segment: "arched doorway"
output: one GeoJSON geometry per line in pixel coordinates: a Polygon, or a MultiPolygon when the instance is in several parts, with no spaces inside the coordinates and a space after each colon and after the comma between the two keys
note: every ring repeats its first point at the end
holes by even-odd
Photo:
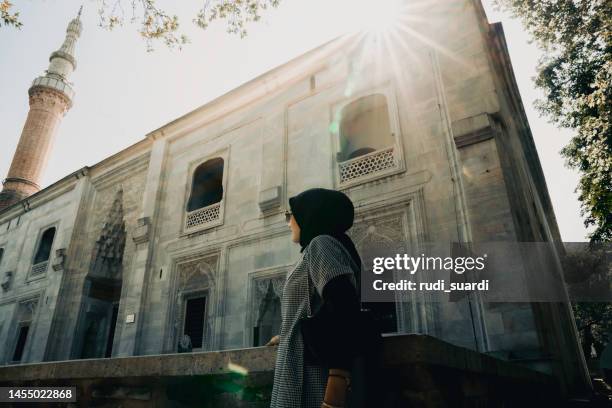
{"type": "Polygon", "coordinates": [[[75,358],[90,358],[111,357],[113,349],[122,285],[122,274],[123,256],[126,238],[125,223],[123,217],[123,191],[119,190],[103,225],[93,250],[88,274],[84,282],[79,323],[77,327],[77,342],[73,353],[75,358]]]}

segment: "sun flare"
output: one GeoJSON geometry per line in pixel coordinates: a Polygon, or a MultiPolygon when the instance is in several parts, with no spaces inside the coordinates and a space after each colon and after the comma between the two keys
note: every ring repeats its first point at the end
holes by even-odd
{"type": "Polygon", "coordinates": [[[371,33],[382,33],[393,29],[398,23],[402,10],[402,0],[355,0],[352,3],[352,9],[351,14],[355,16],[355,26],[357,29],[364,30],[371,33]]]}

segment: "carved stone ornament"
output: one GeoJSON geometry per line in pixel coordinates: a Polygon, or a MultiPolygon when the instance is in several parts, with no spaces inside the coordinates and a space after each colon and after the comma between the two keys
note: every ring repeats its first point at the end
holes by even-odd
{"type": "Polygon", "coordinates": [[[262,212],[270,211],[276,209],[280,207],[281,201],[281,186],[276,186],[260,191],[259,196],[258,204],[262,212]]]}
{"type": "Polygon", "coordinates": [[[38,304],[38,299],[31,299],[20,304],[19,309],[19,321],[32,321],[34,318],[38,304]]]}
{"type": "Polygon", "coordinates": [[[53,270],[56,271],[63,270],[64,268],[66,257],[66,250],[65,248],[61,248],[56,250],[56,255],[52,265],[53,270]]]}
{"type": "Polygon", "coordinates": [[[282,298],[283,290],[286,279],[285,274],[269,278],[262,278],[254,281],[254,293],[252,306],[254,313],[254,321],[257,322],[261,314],[262,306],[270,291],[280,300],[282,298]]]}
{"type": "Polygon", "coordinates": [[[135,244],[139,244],[143,243],[148,242],[149,238],[150,228],[150,217],[144,217],[137,220],[137,224],[133,232],[132,238],[135,244]]]}
{"type": "Polygon", "coordinates": [[[401,243],[404,239],[403,231],[404,225],[404,221],[402,216],[398,214],[394,214],[390,216],[384,216],[369,220],[360,222],[354,225],[349,236],[353,239],[358,250],[363,251],[369,244],[384,243],[394,244],[401,243]]]}
{"type": "Polygon", "coordinates": [[[90,274],[101,277],[116,279],[122,275],[123,257],[126,240],[126,231],[123,210],[123,192],[120,188],[115,195],[115,199],[108,213],[97,240],[92,255],[92,259],[90,267],[90,274]]]}
{"type": "Polygon", "coordinates": [[[217,257],[214,256],[203,259],[201,259],[183,264],[179,266],[179,287],[183,289],[188,288],[205,288],[214,286],[214,281],[216,273],[217,263],[217,257]]]}
{"type": "Polygon", "coordinates": [[[0,283],[0,285],[2,288],[4,292],[10,290],[12,279],[13,273],[10,271],[6,271],[8,272],[5,272],[0,283]]]}

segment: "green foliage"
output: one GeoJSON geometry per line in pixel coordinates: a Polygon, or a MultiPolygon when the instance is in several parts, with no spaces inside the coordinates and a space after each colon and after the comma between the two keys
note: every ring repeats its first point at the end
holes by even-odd
{"type": "Polygon", "coordinates": [[[608,0],[495,0],[497,4],[520,19],[545,54],[539,65],[535,84],[545,92],[545,98],[537,103],[539,110],[560,126],[577,130],[576,134],[561,152],[570,167],[579,170],[581,177],[577,189],[586,226],[596,226],[590,237],[592,241],[612,241],[612,131],[611,127],[612,113],[612,3],[608,0]]]}
{"type": "Polygon", "coordinates": [[[12,26],[17,28],[21,28],[22,24],[19,19],[19,12],[11,12],[13,4],[6,0],[2,0],[0,3],[0,27],[4,25],[5,26],[12,26]]]}
{"type": "Polygon", "coordinates": [[[592,243],[584,245],[566,245],[566,252],[562,258],[563,273],[570,297],[577,301],[572,304],[575,319],[584,355],[589,358],[593,347],[598,357],[600,357],[603,350],[610,340],[612,333],[612,304],[604,301],[610,299],[611,294],[612,270],[612,264],[610,264],[612,247],[606,243],[592,243]]]}
{"type": "Polygon", "coordinates": [[[612,331],[612,304],[600,302],[580,302],[573,304],[574,315],[579,334],[584,355],[587,359],[591,354],[591,345],[595,350],[599,358],[605,347],[609,342],[612,331]]]}

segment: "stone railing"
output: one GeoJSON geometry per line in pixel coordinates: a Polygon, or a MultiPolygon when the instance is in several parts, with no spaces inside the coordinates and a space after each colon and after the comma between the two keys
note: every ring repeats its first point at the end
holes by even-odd
{"type": "Polygon", "coordinates": [[[340,183],[343,184],[372,175],[387,171],[387,170],[397,168],[397,162],[395,159],[393,146],[384,149],[378,150],[349,160],[338,163],[340,183]]]}
{"type": "Polygon", "coordinates": [[[49,262],[48,261],[44,261],[36,264],[32,265],[30,273],[30,276],[36,276],[45,273],[48,267],[49,262]]]}
{"type": "MultiPolygon", "coordinates": [[[[105,406],[144,407],[153,406],[198,407],[269,407],[276,347],[259,347],[224,351],[65,361],[0,367],[0,386],[77,386],[78,407],[105,406]]],[[[558,386],[553,376],[538,372],[470,350],[452,345],[432,337],[423,335],[403,335],[384,338],[383,372],[377,374],[385,378],[386,389],[381,398],[380,408],[413,406],[426,407],[483,407],[560,406],[558,386]]]]}
{"type": "Polygon", "coordinates": [[[221,207],[222,201],[187,213],[186,215],[184,229],[185,232],[190,232],[210,226],[219,224],[221,213],[221,207]]]}

